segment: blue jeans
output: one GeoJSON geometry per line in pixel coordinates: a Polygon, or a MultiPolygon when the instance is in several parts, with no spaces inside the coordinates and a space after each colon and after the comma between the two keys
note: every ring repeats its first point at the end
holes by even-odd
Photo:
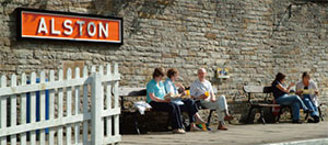
{"type": "Polygon", "coordinates": [[[313,110],[312,114],[311,112],[311,117],[313,117],[317,116],[318,118],[319,114],[318,109],[317,108],[313,102],[310,97],[310,95],[303,95],[303,99],[302,99],[304,103],[307,107],[308,108],[311,110],[313,110]]]}
{"type": "Polygon", "coordinates": [[[277,103],[283,105],[290,105],[292,109],[293,120],[299,120],[300,118],[300,111],[301,107],[305,112],[305,110],[309,110],[308,109],[299,96],[295,95],[291,95],[285,94],[285,95],[278,97],[276,100],[277,103]]]}

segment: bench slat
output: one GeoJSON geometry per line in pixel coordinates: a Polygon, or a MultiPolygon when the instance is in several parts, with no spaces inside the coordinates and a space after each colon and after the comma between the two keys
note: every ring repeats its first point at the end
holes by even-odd
{"type": "MultiPolygon", "coordinates": [[[[119,90],[119,96],[146,96],[147,94],[146,88],[138,87],[140,88],[124,87],[120,87],[119,90]]],[[[218,90],[216,87],[213,87],[214,94],[217,94],[218,90]]]]}
{"type": "Polygon", "coordinates": [[[262,93],[264,88],[263,86],[244,86],[244,91],[247,93],[262,93]]]}
{"type": "Polygon", "coordinates": [[[278,104],[267,104],[261,103],[256,105],[259,105],[257,106],[268,107],[280,107],[280,105],[278,104]]]}
{"type": "Polygon", "coordinates": [[[120,87],[119,90],[119,96],[146,96],[146,89],[144,88],[132,88],[124,87],[120,87]]]}

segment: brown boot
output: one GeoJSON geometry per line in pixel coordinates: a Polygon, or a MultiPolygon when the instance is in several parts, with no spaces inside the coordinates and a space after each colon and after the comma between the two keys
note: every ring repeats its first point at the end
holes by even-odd
{"type": "Polygon", "coordinates": [[[233,116],[232,115],[228,115],[224,117],[224,120],[227,121],[233,120],[233,116]]]}
{"type": "Polygon", "coordinates": [[[224,126],[225,125],[219,124],[218,128],[216,129],[221,130],[225,131],[229,129],[224,126]]]}

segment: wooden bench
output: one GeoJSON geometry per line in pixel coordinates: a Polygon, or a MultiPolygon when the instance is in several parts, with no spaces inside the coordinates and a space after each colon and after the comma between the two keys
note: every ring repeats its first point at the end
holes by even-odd
{"type": "MultiPolygon", "coordinates": [[[[121,87],[120,86],[119,91],[120,102],[122,110],[126,110],[129,108],[125,108],[124,103],[127,100],[124,98],[128,97],[132,97],[143,96],[143,97],[147,95],[147,92],[145,88],[133,88],[125,87],[121,87]]],[[[134,118],[135,131],[139,134],[140,134],[139,122],[138,121],[138,116],[140,116],[140,114],[137,109],[134,113],[135,117],[134,118]]],[[[210,110],[210,113],[208,117],[208,126],[210,123],[211,117],[214,110],[210,110]]],[[[206,108],[202,106],[198,106],[201,109],[206,109],[206,108]]],[[[199,101],[197,102],[197,101],[195,102],[199,105],[199,101]]],[[[150,110],[146,110],[148,111],[152,111],[151,108],[150,110]]],[[[214,91],[217,92],[217,91],[218,90],[214,91]]]]}
{"type": "Polygon", "coordinates": [[[271,86],[266,86],[268,87],[262,86],[257,86],[247,85],[243,87],[243,89],[245,93],[248,98],[248,103],[250,104],[250,108],[247,117],[247,123],[251,123],[254,121],[252,120],[251,119],[251,115],[254,109],[258,109],[260,113],[260,118],[259,118],[262,123],[265,124],[266,122],[264,114],[264,108],[270,108],[270,113],[275,117],[273,114],[272,109],[272,108],[276,107],[280,107],[280,110],[278,114],[277,118],[274,118],[273,122],[275,122],[279,121],[280,117],[280,116],[283,112],[282,113],[283,108],[288,107],[290,106],[287,106],[281,105],[274,103],[274,101],[273,100],[269,100],[270,97],[272,97],[272,90],[271,86]],[[256,94],[254,93],[260,93],[264,94],[264,99],[255,101],[250,98],[252,98],[252,94],[256,94]]]}
{"type": "MultiPolygon", "coordinates": [[[[280,120],[280,116],[283,112],[283,108],[286,108],[290,106],[284,105],[275,104],[273,100],[268,100],[268,98],[272,97],[272,90],[271,86],[263,87],[265,86],[255,86],[247,85],[245,86],[244,87],[244,91],[246,94],[248,98],[248,102],[251,106],[249,112],[248,111],[247,122],[249,123],[254,120],[250,120],[251,114],[254,109],[258,109],[260,112],[260,120],[264,125],[266,122],[264,116],[263,108],[270,108],[271,112],[269,113],[273,113],[272,110],[272,108],[277,107],[281,108],[280,109],[278,113],[277,118],[275,118],[274,122],[278,122],[280,120]],[[251,95],[254,93],[262,93],[266,95],[264,100],[261,102],[252,102],[251,97],[251,95]]],[[[318,107],[319,116],[323,122],[323,120],[324,120],[322,116],[321,107],[326,103],[321,103],[318,107]]],[[[305,120],[307,120],[309,115],[309,113],[307,113],[305,117],[305,120]]],[[[292,109],[290,108],[289,108],[290,110],[292,109]]]]}

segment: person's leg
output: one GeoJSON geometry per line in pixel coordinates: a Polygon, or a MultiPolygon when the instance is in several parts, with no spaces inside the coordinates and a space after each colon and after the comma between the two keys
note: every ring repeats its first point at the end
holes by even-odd
{"type": "Polygon", "coordinates": [[[175,115],[172,116],[172,119],[176,120],[176,122],[178,126],[179,129],[182,129],[183,128],[183,124],[181,110],[178,104],[174,103],[168,103],[173,107],[171,108],[175,108],[172,110],[176,110],[175,111],[171,113],[175,115]]]}
{"type": "Polygon", "coordinates": [[[319,113],[317,109],[312,101],[310,97],[310,95],[303,95],[303,99],[302,99],[304,103],[307,107],[308,108],[311,110],[312,110],[314,111],[310,114],[311,116],[312,117],[318,117],[319,115],[319,113]]]}
{"type": "Polygon", "coordinates": [[[218,97],[218,101],[219,107],[225,114],[225,118],[231,120],[232,118],[232,117],[229,112],[227,103],[226,98],[224,95],[222,95],[218,97]]]}
{"type": "Polygon", "coordinates": [[[178,106],[180,107],[181,111],[186,112],[188,113],[190,124],[190,131],[201,131],[201,129],[199,129],[196,125],[196,120],[198,120],[198,122],[203,122],[198,113],[197,114],[198,110],[198,109],[194,100],[189,99],[185,99],[181,101],[185,104],[183,105],[178,106]]]}
{"type": "Polygon", "coordinates": [[[219,126],[217,127],[223,130],[227,130],[228,129],[223,126],[224,124],[224,118],[225,114],[224,112],[224,108],[222,108],[220,107],[219,98],[216,102],[206,101],[201,101],[201,104],[205,107],[209,109],[215,109],[218,116],[219,126]]]}
{"type": "Polygon", "coordinates": [[[276,102],[282,105],[290,105],[292,107],[293,117],[293,121],[295,121],[295,122],[299,120],[300,116],[299,115],[299,111],[302,106],[303,110],[308,110],[306,106],[305,106],[303,102],[300,98],[299,96],[295,95],[287,95],[287,94],[282,96],[277,99],[276,98],[276,102]]]}
{"type": "Polygon", "coordinates": [[[201,118],[201,117],[198,112],[194,115],[196,121],[194,122],[197,124],[202,124],[207,122],[205,121],[201,118]]]}
{"type": "Polygon", "coordinates": [[[207,101],[203,101],[202,99],[201,104],[201,105],[209,109],[214,110],[212,109],[216,110],[216,111],[218,115],[218,120],[220,121],[224,121],[224,113],[219,106],[219,104],[218,100],[215,102],[207,101]]]}
{"type": "Polygon", "coordinates": [[[301,107],[304,111],[308,111],[309,109],[304,103],[300,97],[296,95],[293,95],[289,96],[295,98],[295,102],[298,102],[300,105],[300,109],[301,107]]]}
{"type": "Polygon", "coordinates": [[[182,124],[181,117],[178,111],[180,110],[179,107],[176,107],[176,104],[172,103],[160,102],[151,101],[153,102],[150,102],[150,104],[154,110],[158,111],[162,111],[169,112],[171,116],[171,123],[172,129],[180,129],[182,128],[182,124]]]}
{"type": "Polygon", "coordinates": [[[296,102],[295,102],[290,106],[292,107],[293,121],[298,121],[300,118],[300,110],[299,112],[300,108],[300,104],[296,102]]]}
{"type": "MultiPolygon", "coordinates": [[[[222,95],[218,97],[216,102],[218,107],[217,113],[219,117],[220,116],[218,129],[221,130],[227,130],[227,128],[223,125],[225,124],[224,119],[225,117],[231,117],[231,116],[228,111],[228,107],[225,96],[223,95],[222,95]]],[[[231,118],[227,118],[229,119],[231,118]]]]}
{"type": "Polygon", "coordinates": [[[198,111],[197,107],[194,100],[189,99],[185,99],[181,101],[185,104],[184,105],[180,105],[180,107],[181,111],[186,112],[188,113],[189,119],[190,122],[193,123],[195,122],[195,120],[194,116],[198,111]]]}

